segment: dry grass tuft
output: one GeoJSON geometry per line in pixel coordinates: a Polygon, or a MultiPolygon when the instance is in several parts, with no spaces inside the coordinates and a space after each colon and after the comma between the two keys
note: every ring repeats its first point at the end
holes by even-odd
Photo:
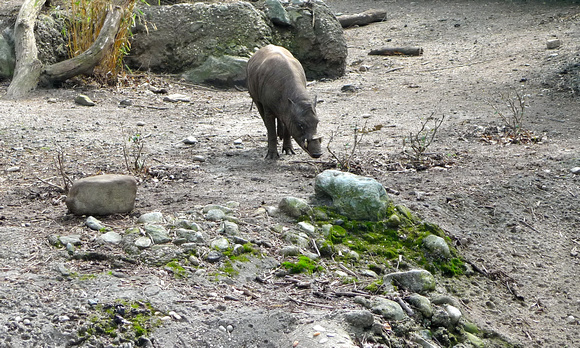
{"type": "Polygon", "coordinates": [[[113,47],[110,52],[106,53],[103,59],[95,68],[93,72],[94,77],[101,83],[114,84],[117,82],[118,75],[123,72],[123,57],[128,54],[130,47],[129,37],[130,35],[130,28],[134,19],[133,11],[137,0],[71,0],[71,12],[68,29],[69,35],[69,53],[70,57],[75,57],[85,51],[94,43],[100,32],[107,14],[114,6],[119,6],[124,10],[124,15],[119,29],[117,33],[113,47]]]}

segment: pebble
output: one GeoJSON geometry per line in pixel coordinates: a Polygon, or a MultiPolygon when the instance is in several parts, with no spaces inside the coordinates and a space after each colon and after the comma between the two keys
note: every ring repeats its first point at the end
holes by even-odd
{"type": "Polygon", "coordinates": [[[297,246],[291,245],[287,246],[285,246],[280,249],[280,255],[285,256],[283,257],[293,256],[297,256],[300,254],[300,250],[297,246]]]}
{"type": "Polygon", "coordinates": [[[236,145],[241,145],[243,144],[243,140],[241,139],[238,139],[234,140],[233,144],[236,145]]]}
{"type": "Polygon", "coordinates": [[[193,145],[198,143],[198,140],[193,136],[189,136],[183,140],[182,141],[184,144],[193,145]]]}
{"type": "Polygon", "coordinates": [[[221,237],[223,238],[218,238],[214,240],[210,243],[210,246],[215,249],[223,251],[228,250],[230,246],[230,244],[227,238],[221,237]]]}
{"type": "Polygon", "coordinates": [[[316,324],[318,325],[315,325],[311,328],[316,331],[325,332],[326,330],[325,328],[320,325],[316,324]]]}
{"type": "Polygon", "coordinates": [[[369,269],[364,269],[366,270],[361,270],[360,273],[361,275],[373,278],[378,278],[378,277],[377,273],[369,269]]]}
{"type": "Polygon", "coordinates": [[[447,305],[444,307],[447,314],[448,314],[452,325],[454,325],[459,322],[460,318],[461,320],[462,315],[461,311],[457,308],[453,306],[449,305],[447,305]]]}
{"type": "Polygon", "coordinates": [[[188,257],[188,259],[190,263],[194,266],[198,266],[200,265],[200,261],[199,260],[196,256],[192,255],[188,257]]]}
{"type": "Polygon", "coordinates": [[[16,172],[20,171],[20,167],[16,166],[12,166],[14,167],[10,167],[6,169],[6,172],[16,172]]]}
{"type": "Polygon", "coordinates": [[[121,243],[123,238],[122,237],[119,233],[115,232],[107,232],[100,237],[104,242],[113,244],[117,244],[121,243]]]}
{"type": "MultiPolygon", "coordinates": [[[[124,107],[128,106],[132,106],[133,105],[133,101],[130,99],[124,99],[119,102],[119,105],[124,107]]],[[[140,125],[138,124],[137,124],[138,126],[140,125]]]]}
{"type": "Polygon", "coordinates": [[[561,46],[561,41],[558,39],[551,39],[546,42],[547,49],[553,49],[557,48],[561,46]]]}
{"type": "Polygon", "coordinates": [[[210,209],[206,214],[204,218],[209,221],[222,221],[226,217],[226,213],[219,209],[210,209]]]}
{"type": "Polygon", "coordinates": [[[190,97],[187,96],[182,94],[171,94],[165,97],[164,97],[163,101],[168,102],[173,102],[171,103],[180,102],[184,102],[188,103],[191,101],[190,97]]]}
{"type": "Polygon", "coordinates": [[[160,212],[149,212],[151,213],[147,213],[143,214],[138,218],[137,223],[145,223],[162,222],[163,220],[163,214],[160,212]]]}
{"type": "Polygon", "coordinates": [[[136,124],[136,126],[137,126],[141,127],[146,125],[146,123],[142,121],[138,121],[136,124]]]}
{"type": "Polygon", "coordinates": [[[211,263],[214,263],[219,261],[222,257],[223,256],[222,253],[216,250],[211,250],[208,254],[206,258],[207,261],[211,263]]]}
{"type": "Polygon", "coordinates": [[[96,105],[88,96],[81,94],[79,94],[74,100],[75,103],[82,106],[92,106],[96,105]]]}
{"type": "Polygon", "coordinates": [[[193,161],[196,162],[205,162],[206,160],[204,156],[200,155],[194,155],[192,158],[193,161]]]}
{"type": "Polygon", "coordinates": [[[227,325],[226,330],[227,328],[227,332],[231,333],[234,329],[235,328],[231,325],[227,325]]]}
{"type": "Polygon", "coordinates": [[[576,175],[580,174],[580,167],[574,167],[570,169],[570,171],[571,173],[576,175]]]}
{"type": "Polygon", "coordinates": [[[341,86],[341,91],[343,92],[347,92],[352,93],[356,92],[358,88],[355,85],[349,84],[341,86]]]}
{"type": "Polygon", "coordinates": [[[310,236],[314,236],[316,229],[316,227],[311,224],[307,222],[302,221],[297,224],[300,230],[306,233],[310,236]]]}
{"type": "Polygon", "coordinates": [[[182,319],[182,318],[179,314],[174,311],[171,311],[168,313],[173,319],[178,321],[182,319]]]}
{"type": "Polygon", "coordinates": [[[149,248],[152,244],[152,242],[150,238],[146,237],[140,237],[136,239],[134,243],[135,245],[136,246],[141,249],[149,248]]]}
{"type": "Polygon", "coordinates": [[[374,322],[374,318],[373,314],[369,311],[365,310],[358,310],[345,313],[344,316],[345,321],[352,326],[360,328],[367,328],[372,326],[374,322]]]}
{"type": "Polygon", "coordinates": [[[70,235],[66,236],[63,236],[59,237],[59,240],[61,244],[66,246],[69,243],[73,245],[81,245],[80,235],[70,235]]]}
{"type": "Polygon", "coordinates": [[[100,221],[92,216],[90,216],[86,219],[85,224],[86,226],[93,230],[94,230],[98,231],[106,227],[100,222],[100,221]]]}

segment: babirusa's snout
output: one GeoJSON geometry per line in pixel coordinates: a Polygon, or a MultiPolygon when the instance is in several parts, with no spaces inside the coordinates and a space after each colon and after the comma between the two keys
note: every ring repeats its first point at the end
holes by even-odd
{"type": "Polygon", "coordinates": [[[322,141],[322,137],[320,136],[315,135],[310,139],[306,139],[305,142],[305,149],[312,158],[318,158],[322,156],[322,147],[321,145],[322,141]]]}

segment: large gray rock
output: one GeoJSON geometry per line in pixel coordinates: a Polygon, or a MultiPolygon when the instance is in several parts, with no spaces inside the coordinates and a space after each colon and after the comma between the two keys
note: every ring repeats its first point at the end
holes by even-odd
{"type": "Polygon", "coordinates": [[[308,214],[312,211],[312,207],[309,206],[307,201],[303,199],[295,197],[284,197],[280,202],[278,207],[281,212],[293,218],[297,218],[303,215],[308,214]]]}
{"type": "Polygon", "coordinates": [[[384,283],[390,283],[394,281],[399,287],[414,293],[424,293],[435,289],[436,283],[434,276],[426,270],[411,270],[411,271],[391,273],[384,276],[384,283]]]}
{"type": "Polygon", "coordinates": [[[202,65],[193,69],[187,71],[181,76],[186,80],[193,83],[198,84],[206,83],[218,86],[232,86],[245,84],[246,74],[245,68],[247,64],[248,58],[242,57],[235,57],[227,55],[218,57],[210,56],[202,65]]]}
{"type": "Polygon", "coordinates": [[[328,77],[334,78],[343,75],[346,67],[347,48],[341,25],[326,4],[322,1],[314,0],[307,2],[280,2],[270,1],[269,11],[262,1],[251,3],[247,2],[178,4],[170,6],[157,6],[143,7],[141,21],[132,30],[131,51],[125,62],[132,68],[158,72],[183,73],[197,83],[201,82],[231,85],[245,76],[245,64],[240,64],[239,58],[220,61],[222,56],[249,58],[256,49],[271,43],[288,48],[302,64],[309,79],[328,77]],[[272,14],[272,6],[276,7],[279,15],[267,17],[264,12],[272,14]],[[207,74],[215,73],[218,78],[213,79],[207,74]]]}
{"type": "Polygon", "coordinates": [[[427,250],[428,250],[433,254],[441,258],[447,258],[451,257],[451,253],[448,245],[445,240],[441,237],[434,235],[429,235],[423,239],[423,244],[427,250]]]}
{"type": "Polygon", "coordinates": [[[181,73],[187,70],[200,66],[211,56],[217,57],[225,55],[243,57],[250,57],[256,47],[261,47],[268,43],[267,38],[271,36],[271,30],[264,20],[263,15],[247,2],[235,2],[237,3],[209,4],[202,3],[188,4],[178,4],[170,6],[149,6],[141,8],[143,18],[140,23],[132,29],[131,52],[125,60],[128,65],[133,68],[158,72],[181,73]]]}
{"type": "Polygon", "coordinates": [[[0,35],[0,80],[4,79],[11,78],[13,74],[15,66],[15,56],[13,44],[10,37],[7,35],[0,35]]]}
{"type": "Polygon", "coordinates": [[[387,299],[378,297],[373,299],[370,303],[370,309],[375,313],[381,315],[384,319],[389,320],[402,320],[408,317],[407,316],[399,304],[397,302],[387,299]]]}
{"type": "Polygon", "coordinates": [[[346,69],[347,47],[342,27],[331,10],[323,1],[317,0],[309,1],[292,1],[283,3],[291,23],[289,27],[285,25],[273,25],[273,38],[271,43],[285,47],[300,61],[303,66],[308,79],[317,79],[325,77],[335,78],[343,75],[346,69]]]}
{"type": "Polygon", "coordinates": [[[52,64],[69,59],[68,44],[68,38],[65,33],[67,32],[65,21],[67,14],[63,12],[54,12],[49,15],[40,14],[35,24],[35,36],[38,52],[38,58],[46,65],[52,64]]]}
{"type": "Polygon", "coordinates": [[[123,175],[107,174],[81,179],[73,183],[66,200],[66,204],[70,212],[76,215],[108,215],[118,213],[127,213],[133,210],[135,202],[137,187],[135,177],[123,175]]]}
{"type": "Polygon", "coordinates": [[[334,170],[327,170],[317,175],[315,182],[315,191],[318,198],[325,200],[330,198],[332,206],[339,213],[351,219],[358,220],[366,220],[375,221],[384,219],[390,200],[383,186],[374,179],[353,174],[334,170]]]}

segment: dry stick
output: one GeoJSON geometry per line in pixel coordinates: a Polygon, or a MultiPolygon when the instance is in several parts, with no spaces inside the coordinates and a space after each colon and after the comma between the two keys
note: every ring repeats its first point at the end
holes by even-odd
{"type": "Polygon", "coordinates": [[[57,185],[43,179],[37,176],[35,176],[35,178],[43,183],[48,185],[52,187],[57,189],[58,191],[62,193],[66,191],[61,187],[57,185]]]}
{"type": "Polygon", "coordinates": [[[336,264],[344,271],[349,274],[357,278],[358,278],[358,275],[353,271],[349,269],[341,263],[336,264]]]}
{"type": "Polygon", "coordinates": [[[312,241],[311,239],[314,248],[316,252],[319,257],[321,256],[320,252],[316,244],[316,242],[314,238],[312,238],[312,241]]]}
{"type": "Polygon", "coordinates": [[[287,299],[298,304],[308,305],[311,306],[323,308],[328,309],[334,309],[334,307],[326,305],[309,302],[296,299],[293,298],[288,296],[287,299]]]}
{"type": "Polygon", "coordinates": [[[372,55],[395,56],[418,56],[423,54],[423,49],[420,47],[393,47],[395,48],[387,47],[372,50],[367,54],[372,55]]]}
{"type": "Polygon", "coordinates": [[[523,220],[520,220],[520,223],[529,228],[535,232],[540,233],[540,231],[539,231],[529,224],[523,220]]]}
{"type": "Polygon", "coordinates": [[[395,300],[407,314],[408,316],[412,317],[414,314],[413,310],[399,297],[395,297],[395,300]]]}

